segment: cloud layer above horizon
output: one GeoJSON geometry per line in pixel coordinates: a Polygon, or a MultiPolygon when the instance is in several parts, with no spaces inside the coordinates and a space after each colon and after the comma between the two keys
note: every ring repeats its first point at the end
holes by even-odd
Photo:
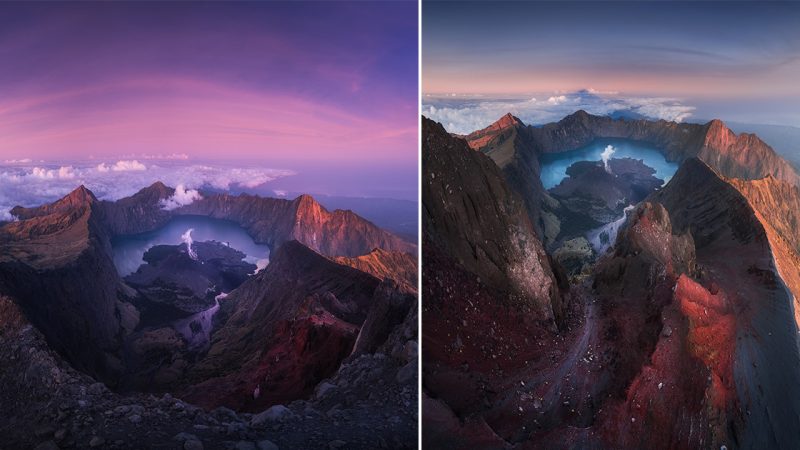
{"type": "Polygon", "coordinates": [[[233,167],[195,163],[170,164],[166,161],[144,163],[137,160],[120,160],[113,163],[84,162],[57,166],[31,162],[0,162],[0,220],[13,220],[10,209],[18,205],[28,207],[36,206],[53,201],[66,195],[80,185],[84,185],[102,200],[116,200],[133,194],[157,181],[176,188],[176,195],[163,204],[166,210],[190,203],[200,197],[197,189],[208,188],[221,191],[253,189],[280,178],[295,175],[292,170],[257,167],[233,167]]]}
{"type": "Polygon", "coordinates": [[[547,100],[534,94],[544,92],[575,92],[588,86],[603,91],[623,92],[626,97],[653,98],[680,98],[697,108],[697,115],[754,123],[800,126],[800,115],[796,106],[800,100],[800,2],[738,2],[734,1],[694,2],[551,2],[480,1],[460,3],[422,2],[422,92],[427,95],[483,95],[494,98],[527,96],[547,100]]]}
{"type": "Polygon", "coordinates": [[[678,122],[685,121],[691,117],[695,108],[673,98],[653,98],[633,96],[624,96],[614,92],[605,93],[589,89],[570,93],[553,93],[532,97],[516,98],[509,96],[502,98],[494,98],[487,96],[439,96],[427,95],[423,97],[422,114],[442,124],[451,133],[466,134],[486,127],[508,113],[515,115],[528,125],[539,125],[557,121],[570,114],[581,109],[596,115],[615,115],[636,118],[661,119],[678,122]]]}

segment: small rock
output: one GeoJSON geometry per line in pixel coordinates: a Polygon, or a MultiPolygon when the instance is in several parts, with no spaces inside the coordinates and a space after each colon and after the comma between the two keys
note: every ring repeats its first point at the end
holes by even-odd
{"type": "Polygon", "coordinates": [[[95,448],[95,447],[99,447],[105,444],[105,440],[103,437],[99,436],[95,436],[89,441],[89,446],[95,448]]]}
{"type": "Polygon", "coordinates": [[[400,369],[397,373],[396,377],[396,381],[400,384],[407,384],[412,382],[416,380],[418,369],[417,360],[412,360],[400,369]]]}
{"type": "Polygon", "coordinates": [[[669,325],[665,325],[663,328],[662,332],[663,336],[668,337],[670,337],[671,336],[673,331],[671,327],[669,325]]]}
{"type": "Polygon", "coordinates": [[[63,428],[61,428],[54,433],[54,438],[58,441],[62,440],[66,437],[67,433],[67,430],[63,428]]]}
{"type": "Polygon", "coordinates": [[[658,388],[660,391],[663,387],[663,382],[659,382],[658,387],[658,388]]]}
{"type": "Polygon", "coordinates": [[[226,407],[218,407],[211,411],[211,415],[217,419],[222,420],[236,420],[237,416],[236,412],[226,407]]]}
{"type": "Polygon", "coordinates": [[[340,440],[333,440],[328,443],[328,445],[329,449],[334,450],[342,448],[343,448],[348,444],[344,441],[340,440]]]}
{"type": "Polygon", "coordinates": [[[254,443],[249,441],[239,441],[234,448],[236,449],[234,450],[256,450],[256,447],[254,443]]]}
{"type": "Polygon", "coordinates": [[[272,442],[268,440],[262,440],[257,442],[257,446],[258,450],[279,450],[278,446],[272,442]]]}
{"type": "Polygon", "coordinates": [[[261,426],[269,422],[283,421],[291,417],[293,414],[289,409],[282,405],[275,405],[261,413],[254,415],[250,422],[250,425],[256,427],[261,426]]]}
{"type": "Polygon", "coordinates": [[[317,386],[316,391],[316,398],[323,398],[326,394],[330,392],[337,387],[336,385],[328,382],[322,382],[317,386]]]}
{"type": "Polygon", "coordinates": [[[107,389],[103,383],[97,382],[99,383],[94,383],[89,386],[87,390],[87,392],[91,395],[101,395],[106,392],[107,389]]]}
{"type": "Polygon", "coordinates": [[[193,434],[185,432],[181,432],[174,436],[173,439],[180,442],[184,442],[188,440],[198,440],[197,436],[193,434]]]}
{"type": "Polygon", "coordinates": [[[128,420],[132,423],[139,423],[142,421],[142,417],[138,414],[133,414],[129,416],[128,415],[128,420]]]}

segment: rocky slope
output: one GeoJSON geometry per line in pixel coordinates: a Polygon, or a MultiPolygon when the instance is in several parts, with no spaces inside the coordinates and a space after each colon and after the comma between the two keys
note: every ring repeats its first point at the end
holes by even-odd
{"type": "Polygon", "coordinates": [[[539,236],[552,235],[553,231],[547,229],[553,221],[549,211],[542,208],[546,195],[539,176],[540,170],[538,158],[540,153],[531,135],[531,129],[509,113],[485,129],[473,132],[465,137],[469,146],[488,155],[501,169],[510,187],[519,194],[529,215],[531,223],[539,236]]]}
{"type": "Polygon", "coordinates": [[[377,248],[367,254],[352,258],[350,257],[338,257],[334,258],[335,262],[352,267],[372,275],[382,280],[388,278],[393,280],[400,284],[405,291],[417,293],[418,273],[418,266],[416,257],[408,253],[392,252],[377,248]]]}
{"type": "Polygon", "coordinates": [[[351,352],[359,330],[370,308],[379,280],[365,273],[332,262],[296,241],[290,241],[280,247],[265,270],[260,272],[223,300],[222,324],[212,337],[211,347],[206,356],[186,374],[190,386],[183,395],[189,400],[206,407],[226,406],[239,410],[251,411],[284,401],[308,395],[318,382],[334,373],[340,364],[351,352]],[[261,394],[253,395],[257,388],[261,394]]]}
{"type": "Polygon", "coordinates": [[[486,283],[510,297],[510,303],[523,303],[538,311],[540,320],[551,321],[559,318],[561,313],[560,292],[549,259],[536,235],[519,198],[507,185],[503,175],[491,159],[480,153],[472,151],[463,140],[449,136],[441,125],[423,118],[422,164],[423,168],[423,231],[429,241],[454,258],[467,270],[476,274],[486,283]]]}
{"type": "Polygon", "coordinates": [[[78,368],[100,378],[111,379],[122,370],[118,352],[123,336],[134,328],[138,322],[138,313],[125,299],[124,287],[117,274],[110,256],[110,245],[98,217],[98,202],[88,190],[81,187],[53,204],[31,209],[15,208],[15,213],[21,220],[9,223],[0,228],[0,293],[16,297],[29,320],[44,334],[55,349],[65,356],[78,368]]]}
{"type": "Polygon", "coordinates": [[[448,135],[440,125],[423,118],[423,272],[423,386],[425,397],[423,439],[426,448],[456,447],[471,448],[482,442],[488,448],[498,448],[503,441],[495,436],[480,413],[490,400],[494,380],[502,379],[502,374],[524,367],[540,349],[528,346],[542,336],[555,336],[554,315],[562,328],[570,326],[565,320],[567,303],[551,262],[534,233],[519,197],[508,187],[500,170],[488,157],[468,148],[465,141],[448,135]],[[522,276],[526,280],[522,283],[514,276],[522,276]]]}
{"type": "Polygon", "coordinates": [[[0,296],[0,382],[4,387],[0,392],[0,411],[6,412],[0,424],[3,448],[33,448],[47,450],[62,448],[161,449],[253,449],[266,450],[302,448],[403,449],[416,448],[416,398],[415,377],[406,375],[401,369],[410,363],[403,354],[390,354],[391,345],[416,338],[416,327],[400,326],[379,353],[364,355],[350,359],[308,399],[270,408],[256,414],[238,413],[226,408],[205,411],[168,394],[157,396],[146,394],[119,395],[110,391],[102,384],[75,370],[52,351],[42,335],[27,320],[13,299],[0,296]]]}
{"type": "Polygon", "coordinates": [[[794,307],[795,321],[800,328],[800,281],[800,191],[798,187],[769,176],[759,180],[748,180],[728,179],[727,181],[739,191],[748,202],[765,229],[775,261],[775,265],[783,281],[790,290],[794,298],[794,307]]]}

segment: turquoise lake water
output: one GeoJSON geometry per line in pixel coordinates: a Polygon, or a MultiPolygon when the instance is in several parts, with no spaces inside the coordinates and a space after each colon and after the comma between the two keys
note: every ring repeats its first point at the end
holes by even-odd
{"type": "Polygon", "coordinates": [[[120,276],[124,277],[136,271],[143,262],[142,258],[145,252],[151,247],[164,244],[177,245],[184,242],[183,236],[189,229],[193,230],[190,236],[195,242],[214,240],[225,243],[247,255],[245,260],[262,268],[268,264],[270,251],[268,246],[255,243],[242,227],[233,222],[198,216],[181,216],[171,220],[163,227],[155,231],[138,235],[117,238],[112,241],[113,259],[120,276]]]}
{"type": "Polygon", "coordinates": [[[654,169],[656,177],[668,182],[678,169],[678,163],[668,162],[657,148],[639,142],[619,139],[606,139],[597,141],[587,146],[577,150],[554,154],[545,154],[540,157],[541,175],[541,180],[545,189],[551,189],[560,183],[566,176],[566,169],[577,161],[601,161],[601,155],[609,144],[614,148],[610,158],[630,158],[643,160],[644,164],[654,169]]]}

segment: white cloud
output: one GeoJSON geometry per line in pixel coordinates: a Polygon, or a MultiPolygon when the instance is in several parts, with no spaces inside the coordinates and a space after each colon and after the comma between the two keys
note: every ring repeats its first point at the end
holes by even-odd
{"type": "Polygon", "coordinates": [[[111,170],[120,172],[121,171],[143,171],[147,169],[145,165],[136,160],[121,160],[114,164],[111,168],[111,170]]]}
{"type": "Polygon", "coordinates": [[[30,207],[54,201],[64,196],[82,184],[89,188],[99,199],[114,200],[129,196],[157,181],[173,187],[182,186],[187,195],[191,196],[191,192],[205,188],[220,190],[238,189],[243,190],[254,189],[278,178],[295,175],[295,171],[252,166],[246,168],[187,164],[180,159],[147,166],[147,170],[112,171],[114,164],[85,161],[63,166],[46,166],[30,164],[0,164],[0,220],[12,220],[8,212],[15,205],[30,207]]]}
{"type": "Polygon", "coordinates": [[[49,180],[56,179],[71,179],[75,178],[75,173],[72,166],[62,166],[56,169],[50,169],[39,167],[33,167],[30,173],[23,177],[49,180]]]}
{"type": "Polygon", "coordinates": [[[10,212],[11,206],[8,206],[0,205],[0,221],[14,221],[18,220],[18,218],[12,214],[10,212]]]}
{"type": "Polygon", "coordinates": [[[202,197],[198,191],[194,189],[186,189],[184,185],[180,184],[175,187],[174,195],[161,201],[162,209],[168,210],[172,210],[182,206],[188,205],[192,203],[196,200],[202,199],[202,197]]]}
{"type": "Polygon", "coordinates": [[[25,158],[23,159],[8,159],[4,161],[4,163],[9,164],[25,164],[30,163],[33,161],[29,158],[25,158]]]}
{"type": "Polygon", "coordinates": [[[643,116],[647,118],[683,122],[691,116],[695,108],[684,104],[680,100],[672,98],[625,96],[615,92],[602,92],[590,89],[576,92],[531,97],[505,98],[490,99],[484,96],[462,96],[455,98],[426,95],[423,100],[423,115],[444,125],[448,131],[459,134],[466,134],[486,127],[509,112],[520,118],[525,124],[538,125],[557,121],[580,109],[596,115],[607,115],[617,112],[624,112],[634,116],[643,116]],[[548,99],[539,102],[536,97],[548,99]]]}
{"type": "Polygon", "coordinates": [[[278,197],[287,197],[288,193],[287,191],[283,190],[273,190],[274,194],[278,197]]]}

